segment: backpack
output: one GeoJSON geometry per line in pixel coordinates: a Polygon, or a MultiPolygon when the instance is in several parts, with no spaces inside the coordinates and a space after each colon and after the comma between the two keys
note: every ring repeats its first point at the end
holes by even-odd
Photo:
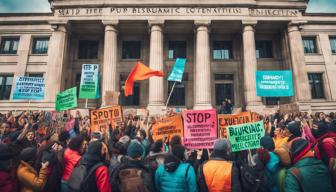
{"type": "Polygon", "coordinates": [[[79,191],[84,192],[82,191],[87,191],[88,187],[88,182],[86,182],[91,174],[99,167],[103,165],[103,163],[101,162],[95,165],[89,170],[88,171],[85,165],[79,165],[74,168],[72,172],[68,181],[68,185],[70,190],[75,192],[79,191]]]}
{"type": "Polygon", "coordinates": [[[119,179],[120,183],[119,186],[120,192],[149,192],[146,188],[144,183],[143,176],[143,171],[145,170],[134,168],[127,168],[129,169],[124,169],[120,170],[119,175],[119,179]]]}

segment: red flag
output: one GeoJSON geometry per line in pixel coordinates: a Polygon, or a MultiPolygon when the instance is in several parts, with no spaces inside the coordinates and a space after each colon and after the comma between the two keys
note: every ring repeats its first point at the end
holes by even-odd
{"type": "Polygon", "coordinates": [[[138,62],[129,75],[125,83],[125,88],[124,92],[125,96],[128,96],[133,94],[133,87],[134,81],[140,80],[144,80],[149,78],[153,76],[156,76],[163,77],[164,75],[162,71],[156,71],[151,69],[145,65],[140,62],[138,62]]]}

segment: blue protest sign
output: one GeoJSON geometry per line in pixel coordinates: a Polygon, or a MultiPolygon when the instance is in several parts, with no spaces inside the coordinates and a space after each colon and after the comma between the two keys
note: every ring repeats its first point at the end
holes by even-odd
{"type": "Polygon", "coordinates": [[[42,100],[44,99],[45,91],[45,85],[44,78],[42,77],[28,77],[20,76],[22,77],[17,77],[16,80],[13,96],[13,100],[42,100]]]}
{"type": "Polygon", "coordinates": [[[86,99],[94,99],[98,97],[96,96],[100,96],[96,93],[100,90],[98,90],[99,82],[99,65],[97,64],[83,64],[82,66],[82,70],[80,87],[79,98],[86,99]]]}
{"type": "Polygon", "coordinates": [[[292,71],[290,70],[285,70],[281,71],[257,71],[256,74],[256,80],[257,96],[268,97],[286,97],[293,96],[293,88],[292,75],[292,71]]]}
{"type": "Polygon", "coordinates": [[[168,81],[174,81],[181,82],[182,80],[183,75],[185,67],[186,59],[181,58],[177,58],[172,70],[168,78],[168,81]]]}

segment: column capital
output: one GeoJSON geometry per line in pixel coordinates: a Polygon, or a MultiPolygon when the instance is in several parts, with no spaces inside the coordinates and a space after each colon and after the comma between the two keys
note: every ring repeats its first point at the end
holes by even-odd
{"type": "Polygon", "coordinates": [[[256,20],[242,20],[242,25],[245,26],[251,26],[255,27],[257,25],[258,21],[256,20]]]}
{"type": "Polygon", "coordinates": [[[195,26],[198,27],[202,26],[209,27],[211,23],[211,20],[195,20],[194,23],[195,26]]]}
{"type": "Polygon", "coordinates": [[[119,23],[119,20],[102,20],[102,23],[106,26],[112,26],[116,27],[119,23]]]}
{"type": "Polygon", "coordinates": [[[66,33],[70,26],[69,25],[69,24],[68,20],[51,20],[53,21],[49,21],[49,23],[51,26],[52,31],[61,31],[65,33],[66,33]]]}
{"type": "Polygon", "coordinates": [[[289,33],[294,31],[298,31],[303,29],[303,25],[309,22],[306,20],[293,20],[289,22],[288,25],[288,31],[289,33]]]}
{"type": "Polygon", "coordinates": [[[156,26],[162,26],[160,27],[164,26],[165,22],[165,20],[148,20],[148,23],[149,27],[156,26]]]}

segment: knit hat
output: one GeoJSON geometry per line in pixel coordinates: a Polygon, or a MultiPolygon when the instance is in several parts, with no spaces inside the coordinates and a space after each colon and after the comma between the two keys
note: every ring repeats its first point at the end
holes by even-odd
{"type": "Polygon", "coordinates": [[[179,144],[177,145],[175,145],[172,149],[172,154],[176,156],[178,159],[182,161],[185,160],[185,149],[186,151],[185,147],[179,144]]]}
{"type": "Polygon", "coordinates": [[[225,152],[230,148],[230,144],[228,140],[226,139],[216,139],[214,145],[214,150],[218,151],[222,151],[225,152]]]}
{"type": "Polygon", "coordinates": [[[143,155],[144,151],[144,150],[139,141],[136,140],[132,140],[129,146],[128,147],[127,151],[127,155],[132,158],[134,158],[141,157],[143,155]]]}
{"type": "Polygon", "coordinates": [[[103,136],[101,132],[97,131],[91,133],[91,138],[97,139],[98,141],[102,141],[103,140],[103,136]]]}
{"type": "Polygon", "coordinates": [[[178,168],[180,161],[177,157],[172,154],[167,154],[164,160],[164,166],[165,170],[169,172],[173,172],[178,168]]]}
{"type": "Polygon", "coordinates": [[[275,145],[273,139],[269,136],[265,136],[261,138],[260,141],[260,145],[264,148],[270,151],[273,151],[275,147],[275,145]]]}
{"type": "Polygon", "coordinates": [[[12,158],[13,155],[12,154],[8,146],[9,145],[4,144],[0,144],[0,161],[4,160],[8,160],[12,158]]]}
{"type": "Polygon", "coordinates": [[[289,131],[290,133],[297,137],[300,137],[301,135],[301,133],[300,126],[301,128],[300,123],[301,122],[293,121],[289,123],[286,127],[289,131]]]}
{"type": "Polygon", "coordinates": [[[20,154],[20,159],[23,161],[28,162],[34,159],[37,153],[37,152],[36,148],[32,147],[28,147],[28,148],[23,149],[20,154]]]}
{"type": "Polygon", "coordinates": [[[298,140],[293,141],[290,151],[292,161],[294,164],[298,162],[306,153],[310,151],[311,147],[310,143],[305,140],[301,138],[297,139],[298,140]]]}

